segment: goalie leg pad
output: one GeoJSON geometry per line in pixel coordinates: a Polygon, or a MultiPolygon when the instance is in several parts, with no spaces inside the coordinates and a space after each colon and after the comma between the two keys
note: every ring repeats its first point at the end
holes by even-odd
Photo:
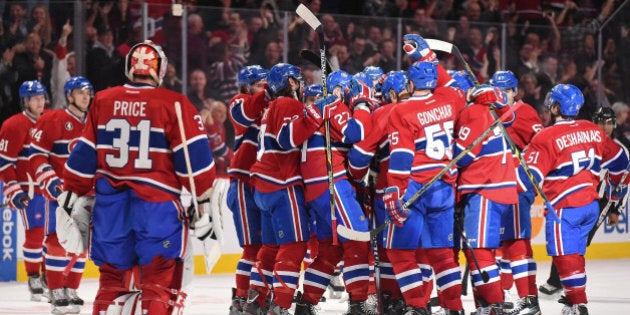
{"type": "MultiPolygon", "coordinates": [[[[134,278],[132,270],[120,270],[109,264],[104,264],[99,267],[100,276],[99,277],[99,288],[96,295],[93,310],[93,314],[102,314],[99,312],[107,312],[110,306],[115,305],[114,301],[119,297],[135,291],[135,287],[133,286],[134,278]]],[[[117,308],[115,306],[112,311],[117,308]]]]}

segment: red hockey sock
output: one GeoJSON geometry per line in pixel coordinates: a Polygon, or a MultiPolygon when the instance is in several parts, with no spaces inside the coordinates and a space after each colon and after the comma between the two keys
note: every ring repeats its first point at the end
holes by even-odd
{"type": "Polygon", "coordinates": [[[569,254],[571,255],[557,256],[553,256],[553,262],[557,269],[560,276],[560,279],[567,298],[571,304],[587,303],[587,298],[585,290],[586,286],[585,263],[584,257],[578,254],[569,254]]]}
{"type": "Polygon", "coordinates": [[[381,292],[390,292],[392,300],[398,299],[401,295],[400,289],[396,280],[392,265],[387,253],[389,251],[385,248],[380,246],[378,248],[379,252],[380,264],[379,262],[381,278],[380,280],[381,286],[381,292]]]}
{"type": "Polygon", "coordinates": [[[365,301],[367,298],[369,279],[368,281],[369,275],[368,256],[369,246],[368,242],[348,241],[343,243],[343,258],[344,262],[343,273],[344,282],[351,301],[365,301]]]}
{"type": "Polygon", "coordinates": [[[27,275],[40,275],[40,270],[44,269],[42,263],[43,259],[42,257],[42,253],[44,238],[44,231],[43,227],[36,227],[31,229],[25,230],[25,240],[23,244],[24,262],[25,268],[27,275]]]}
{"type": "Polygon", "coordinates": [[[434,249],[427,249],[425,250],[435,273],[436,283],[437,283],[443,305],[448,309],[457,311],[463,309],[461,298],[461,276],[459,266],[455,261],[452,254],[452,249],[448,248],[436,248],[434,249]]]}
{"type": "Polygon", "coordinates": [[[251,269],[255,262],[257,254],[261,247],[260,243],[255,245],[247,245],[243,246],[243,250],[241,258],[237,265],[237,271],[235,277],[236,287],[236,291],[235,293],[236,297],[247,298],[249,286],[250,279],[251,269]]]}
{"type": "Polygon", "coordinates": [[[314,305],[318,304],[320,299],[324,293],[337,264],[338,264],[341,259],[343,251],[341,245],[332,245],[332,238],[327,238],[319,240],[318,254],[307,270],[305,271],[303,289],[303,293],[302,300],[314,305]]]}
{"type": "Polygon", "coordinates": [[[507,256],[510,262],[510,266],[519,297],[524,297],[530,295],[537,295],[537,289],[531,290],[532,287],[536,288],[535,280],[536,270],[535,262],[533,262],[533,253],[529,239],[517,239],[504,242],[504,255],[507,256]],[[532,277],[534,281],[533,286],[532,283],[532,277]]]}
{"type": "Polygon", "coordinates": [[[254,266],[252,268],[252,272],[256,272],[255,278],[259,281],[254,282],[251,276],[249,287],[258,292],[258,296],[255,300],[261,307],[265,305],[267,296],[271,289],[272,285],[272,275],[279,247],[276,245],[272,245],[264,244],[258,252],[254,266]]]}
{"type": "Polygon", "coordinates": [[[422,280],[422,275],[418,267],[415,250],[388,249],[387,254],[392,264],[399,285],[406,304],[418,308],[425,308],[428,301],[423,295],[422,280]]]}
{"type": "Polygon", "coordinates": [[[278,253],[276,257],[276,262],[273,271],[274,279],[273,283],[274,297],[274,303],[284,308],[290,308],[292,303],[295,290],[298,284],[300,270],[300,266],[305,255],[307,247],[306,242],[294,242],[280,245],[278,253]]]}
{"type": "Polygon", "coordinates": [[[474,284],[475,290],[479,297],[489,304],[499,303],[504,301],[503,292],[501,288],[500,274],[492,249],[483,248],[473,249],[480,268],[479,271],[472,258],[469,250],[464,251],[467,258],[470,271],[470,274],[474,284]],[[482,275],[484,271],[488,273],[488,282],[484,283],[482,275]]]}
{"type": "Polygon", "coordinates": [[[46,257],[46,281],[50,290],[61,288],[65,287],[65,276],[63,276],[63,272],[69,260],[63,247],[59,244],[56,233],[50,233],[46,239],[46,246],[47,250],[46,257]]]}

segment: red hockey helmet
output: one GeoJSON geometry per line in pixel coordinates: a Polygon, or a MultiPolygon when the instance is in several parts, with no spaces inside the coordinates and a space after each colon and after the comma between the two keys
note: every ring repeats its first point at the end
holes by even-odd
{"type": "Polygon", "coordinates": [[[126,57],[125,68],[125,72],[128,78],[133,81],[135,75],[149,76],[155,80],[158,86],[161,84],[167,68],[167,59],[161,47],[149,40],[137,44],[132,47],[126,57]]]}

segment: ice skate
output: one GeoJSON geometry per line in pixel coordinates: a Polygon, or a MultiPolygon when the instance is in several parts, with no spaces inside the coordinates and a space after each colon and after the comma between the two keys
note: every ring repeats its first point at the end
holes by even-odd
{"type": "Polygon", "coordinates": [[[498,304],[494,304],[487,306],[483,307],[479,307],[474,314],[479,315],[506,315],[506,314],[503,309],[503,304],[497,303],[498,304]]]}
{"type": "Polygon", "coordinates": [[[377,315],[378,313],[379,312],[374,312],[368,308],[365,301],[348,301],[348,310],[343,314],[346,315],[377,315]]]}
{"type": "Polygon", "coordinates": [[[318,314],[320,308],[308,302],[303,301],[299,301],[296,303],[294,315],[314,315],[318,314]]]}
{"type": "Polygon", "coordinates": [[[418,308],[411,306],[406,306],[403,315],[429,315],[431,314],[430,311],[425,308],[418,308]]]}
{"type": "Polygon", "coordinates": [[[288,309],[282,307],[272,302],[269,309],[267,313],[267,315],[291,315],[288,310],[288,309]]]}
{"type": "Polygon", "coordinates": [[[508,290],[503,290],[504,294],[504,309],[512,309],[515,307],[516,303],[519,299],[518,294],[517,294],[511,289],[506,289],[508,290]]]}
{"type": "Polygon", "coordinates": [[[539,305],[537,296],[526,296],[518,299],[514,306],[511,310],[507,311],[507,314],[512,315],[540,315],[541,311],[539,305]]]}
{"type": "Polygon", "coordinates": [[[329,292],[329,298],[332,299],[341,299],[344,291],[345,291],[345,287],[340,272],[335,272],[332,277],[329,284],[327,289],[329,292]]]}
{"type": "Polygon", "coordinates": [[[28,278],[28,285],[31,296],[31,301],[41,301],[41,297],[43,296],[44,292],[44,288],[39,274],[35,274],[33,275],[29,275],[28,278]]]}
{"type": "Polygon", "coordinates": [[[235,293],[237,289],[233,288],[232,289],[232,301],[229,310],[229,315],[238,315],[242,314],[244,307],[246,303],[246,299],[241,297],[236,297],[235,293]]]}
{"type": "Polygon", "coordinates": [[[80,313],[81,307],[84,303],[83,299],[82,299],[77,295],[77,291],[75,289],[67,288],[66,289],[66,295],[68,299],[69,304],[68,307],[68,313],[71,314],[76,314],[80,313]]]}
{"type": "Polygon", "coordinates": [[[65,288],[52,289],[50,293],[51,301],[50,299],[51,307],[51,314],[66,314],[70,312],[68,312],[69,300],[66,294],[65,288]]]}

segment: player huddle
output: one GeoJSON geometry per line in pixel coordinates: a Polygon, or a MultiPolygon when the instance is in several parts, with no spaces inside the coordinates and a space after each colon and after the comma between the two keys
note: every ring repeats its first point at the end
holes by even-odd
{"type": "Polygon", "coordinates": [[[536,195],[541,193],[545,202],[547,250],[557,268],[565,295],[563,314],[588,314],[584,256],[588,233],[597,221],[600,173],[605,174],[614,201],[623,196],[614,188],[621,184],[628,165],[628,152],[591,121],[574,120],[584,102],[582,92],[571,84],[559,84],[552,89],[545,102],[556,123],[544,129],[534,108],[516,99],[518,82],[512,71],[497,71],[488,84],[475,84],[476,79],[461,71],[447,71],[437,62],[437,56],[421,36],[410,34],[404,36],[404,50],[414,62],[407,71],[395,71],[385,74],[374,66],[352,76],[341,69],[328,75],[325,85],[305,86],[299,68],[289,64],[277,64],[267,71],[256,65],[244,67],[238,75],[240,91],[229,104],[229,116],[236,130],[236,152],[229,170],[232,179],[227,198],[244,254],[237,266],[236,282],[230,314],[287,314],[294,301],[296,314],[313,314],[340,262],[349,299],[348,314],[431,314],[429,303],[433,285],[437,286],[440,314],[464,314],[461,298],[462,280],[458,259],[460,249],[466,255],[478,314],[540,314],[536,281],[536,264],[532,257],[530,209],[536,195]],[[514,285],[520,298],[510,306],[504,302],[504,290],[514,285]],[[355,235],[367,235],[378,227],[385,227],[369,242],[355,235]],[[296,295],[304,256],[303,291],[296,295]],[[325,141],[327,131],[332,142],[325,141]],[[369,295],[377,296],[375,304],[369,295]]]}
{"type": "Polygon", "coordinates": [[[315,314],[320,300],[340,267],[349,298],[347,314],[430,314],[430,293],[437,287],[440,314],[464,314],[459,252],[465,253],[478,314],[540,315],[535,262],[532,257],[530,209],[537,192],[545,200],[547,252],[552,257],[565,293],[563,314],[588,315],[584,256],[589,232],[598,219],[597,189],[601,173],[605,172],[611,200],[620,200],[629,162],[626,150],[590,121],[574,120],[585,100],[579,88],[563,83],[553,87],[545,102],[556,124],[543,128],[534,108],[516,99],[518,81],[510,71],[498,71],[488,84],[477,84],[466,72],[445,70],[425,40],[416,34],[404,35],[404,50],[414,63],[406,71],[384,72],[375,66],[353,76],[341,70],[329,74],[324,85],[305,85],[299,68],[282,62],[268,70],[256,65],[244,67],[238,74],[239,93],[229,101],[228,114],[236,133],[234,153],[228,169],[230,183],[215,181],[216,169],[203,119],[184,95],[159,88],[166,69],[167,60],[160,47],[147,40],[132,47],[126,59],[127,84],[101,91],[92,98],[92,84],[77,76],[66,84],[67,109],[43,113],[46,90],[36,81],[25,82],[19,92],[25,111],[6,121],[0,131],[0,143],[9,143],[0,154],[0,170],[9,206],[21,211],[26,225],[25,263],[34,300],[45,292],[41,280],[42,244],[46,236],[45,272],[53,314],[78,313],[83,302],[76,294],[87,253],[100,269],[99,287],[92,314],[182,314],[191,273],[191,234],[202,240],[222,235],[218,207],[224,197],[233,216],[243,254],[238,263],[230,314],[287,314],[295,301],[295,314],[315,314]],[[510,308],[504,301],[504,289],[515,285],[519,298],[510,308]],[[179,199],[185,189],[192,193],[192,204],[187,210],[179,199]]]}

